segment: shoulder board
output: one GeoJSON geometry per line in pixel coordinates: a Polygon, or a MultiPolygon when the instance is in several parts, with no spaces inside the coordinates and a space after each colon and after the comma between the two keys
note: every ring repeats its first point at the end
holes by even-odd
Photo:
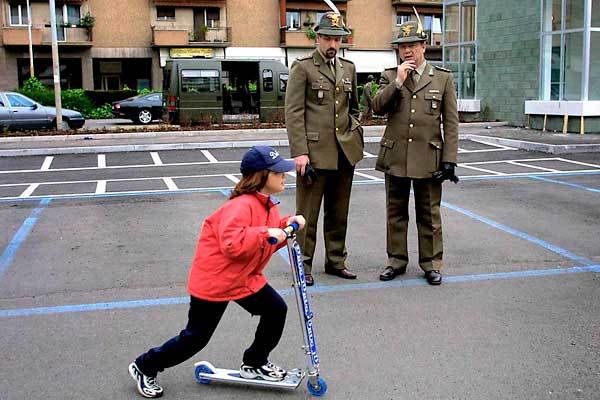
{"type": "Polygon", "coordinates": [[[341,57],[338,56],[338,60],[339,59],[343,61],[347,62],[351,64],[354,64],[354,62],[348,59],[341,57]]]}
{"type": "Polygon", "coordinates": [[[314,58],[311,56],[313,55],[309,55],[307,56],[298,57],[297,56],[296,61],[303,61],[314,58]]]}
{"type": "Polygon", "coordinates": [[[397,67],[388,67],[390,68],[386,68],[384,71],[384,72],[387,71],[397,71],[397,67]]]}
{"type": "Polygon", "coordinates": [[[435,68],[442,71],[450,73],[452,73],[452,71],[448,69],[435,65],[434,64],[434,68],[435,68]]]}

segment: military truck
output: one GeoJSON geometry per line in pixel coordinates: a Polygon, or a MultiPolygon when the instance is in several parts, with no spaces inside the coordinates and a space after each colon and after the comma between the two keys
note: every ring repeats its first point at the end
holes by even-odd
{"type": "Polygon", "coordinates": [[[245,122],[256,120],[263,122],[283,122],[285,95],[288,77],[288,68],[278,60],[248,60],[206,59],[175,59],[167,61],[163,73],[163,101],[170,121],[179,124],[234,122],[245,122]]]}

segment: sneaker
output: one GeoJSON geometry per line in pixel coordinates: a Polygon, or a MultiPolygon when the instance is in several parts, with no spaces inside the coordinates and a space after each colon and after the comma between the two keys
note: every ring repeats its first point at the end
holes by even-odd
{"type": "Polygon", "coordinates": [[[272,363],[268,362],[267,364],[260,367],[254,367],[247,365],[243,364],[240,368],[240,377],[248,379],[260,379],[273,382],[282,381],[285,377],[287,373],[286,370],[272,363]]]}
{"type": "Polygon", "coordinates": [[[131,376],[136,382],[138,391],[143,397],[150,398],[155,398],[163,396],[163,388],[157,384],[156,377],[148,376],[142,373],[138,367],[135,362],[130,364],[128,369],[131,376]]]}

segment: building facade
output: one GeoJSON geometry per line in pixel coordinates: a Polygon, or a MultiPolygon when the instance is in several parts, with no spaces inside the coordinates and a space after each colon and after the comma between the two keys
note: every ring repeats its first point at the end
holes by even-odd
{"type": "MultiPolygon", "coordinates": [[[[329,9],[322,0],[56,0],[61,79],[62,87],[107,90],[128,88],[137,89],[147,88],[160,89],[162,84],[162,69],[167,59],[198,57],[232,59],[277,59],[289,66],[295,58],[309,54],[314,48],[314,27],[323,13],[329,9]]],[[[369,74],[379,74],[384,68],[396,65],[396,54],[390,45],[399,24],[413,17],[413,5],[418,10],[430,35],[428,58],[442,62],[442,0],[334,0],[353,33],[343,44],[341,54],[355,62],[361,81],[369,74]]],[[[19,88],[30,75],[28,24],[31,20],[33,52],[35,75],[48,85],[52,84],[50,13],[47,0],[31,0],[28,10],[26,0],[0,0],[0,67],[4,71],[0,78],[0,90],[19,88]]]]}
{"type": "Polygon", "coordinates": [[[478,112],[481,119],[507,121],[512,125],[566,132],[600,132],[600,86],[597,81],[600,76],[600,0],[508,0],[501,2],[493,0],[444,0],[444,64],[454,72],[462,111],[478,112]]]}

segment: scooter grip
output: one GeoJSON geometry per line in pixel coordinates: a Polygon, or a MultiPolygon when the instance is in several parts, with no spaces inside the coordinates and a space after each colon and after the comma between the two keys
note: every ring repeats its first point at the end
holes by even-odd
{"type": "MultiPolygon", "coordinates": [[[[283,228],[284,231],[288,237],[299,229],[299,225],[297,222],[293,222],[285,228],[283,228]]],[[[277,244],[277,238],[273,237],[269,237],[267,240],[269,244],[273,245],[277,244]]]]}

